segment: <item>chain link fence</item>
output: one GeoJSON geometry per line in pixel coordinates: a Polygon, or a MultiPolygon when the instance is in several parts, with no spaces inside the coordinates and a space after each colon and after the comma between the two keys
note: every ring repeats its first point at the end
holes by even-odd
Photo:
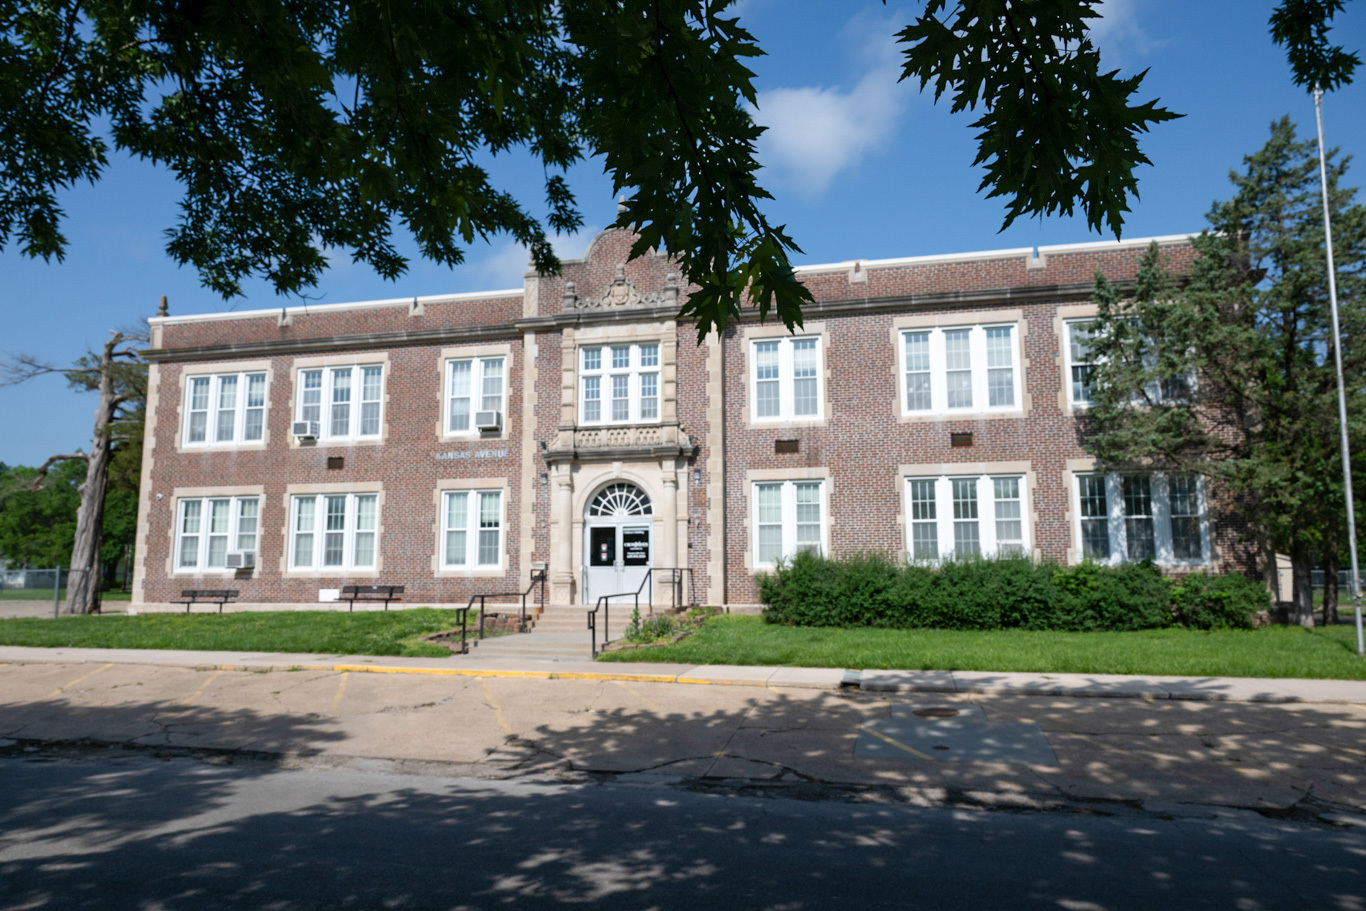
{"type": "MultiPolygon", "coordinates": [[[[1339,569],[1338,574],[1338,584],[1339,592],[1345,592],[1348,599],[1351,595],[1351,575],[1349,569],[1339,569]]],[[[1315,569],[1311,571],[1312,577],[1312,589],[1320,590],[1325,587],[1325,570],[1315,569]]],[[[1365,580],[1366,573],[1362,573],[1365,580]]],[[[1366,590],[1366,583],[1362,586],[1366,590]]]]}
{"type": "Polygon", "coordinates": [[[70,593],[73,585],[80,594],[87,581],[88,570],[73,570],[61,568],[0,569],[0,617],[21,617],[58,616],[70,593]]]}

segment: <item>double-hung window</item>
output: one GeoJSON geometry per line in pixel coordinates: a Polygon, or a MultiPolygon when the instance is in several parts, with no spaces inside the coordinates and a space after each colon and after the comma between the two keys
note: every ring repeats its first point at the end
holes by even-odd
{"type": "Polygon", "coordinates": [[[184,437],[185,444],[194,446],[227,445],[264,441],[266,374],[262,372],[244,372],[187,377],[186,419],[184,437]]]}
{"type": "Polygon", "coordinates": [[[299,377],[298,419],[317,425],[319,440],[350,440],[378,438],[381,434],[384,370],[381,364],[309,368],[300,370],[299,377]]]}
{"type": "Polygon", "coordinates": [[[759,339],[751,342],[752,421],[770,421],[819,419],[822,415],[822,395],[820,341],[818,336],[759,339]]]}
{"type": "Polygon", "coordinates": [[[290,568],[297,571],[338,571],[375,569],[378,547],[378,495],[374,493],[336,493],[328,494],[294,496],[291,503],[290,524],[290,568]]]}
{"type": "MultiPolygon", "coordinates": [[[[1066,323],[1066,365],[1069,403],[1075,408],[1084,408],[1094,403],[1096,394],[1095,377],[1097,359],[1092,348],[1099,328],[1094,320],[1075,320],[1066,323]]],[[[1195,378],[1193,373],[1183,373],[1150,381],[1144,386],[1144,396],[1134,396],[1137,402],[1147,401],[1157,405],[1187,400],[1194,388],[1195,378]]],[[[1150,340],[1143,355],[1145,367],[1152,369],[1157,365],[1158,351],[1150,340]]]]}
{"type": "Polygon", "coordinates": [[[503,414],[506,410],[506,357],[498,356],[455,359],[447,361],[447,389],[445,426],[447,434],[453,435],[475,433],[474,412],[491,411],[503,414]]]}
{"type": "Polygon", "coordinates": [[[1096,365],[1091,346],[1096,334],[1095,325],[1092,321],[1070,321],[1065,324],[1067,336],[1066,345],[1067,358],[1068,400],[1073,407],[1085,407],[1093,403],[1095,392],[1093,377],[1096,365]]]}
{"type": "Polygon", "coordinates": [[[826,508],[823,481],[788,481],[755,483],[753,487],[756,566],[771,567],[803,550],[824,553],[826,537],[826,508]]]}
{"type": "Polygon", "coordinates": [[[907,554],[911,560],[934,561],[945,559],[1000,555],[1022,555],[1029,550],[1024,504],[1025,488],[1023,475],[985,475],[958,477],[944,476],[906,479],[906,502],[908,511],[907,554]]]}
{"type": "Polygon", "coordinates": [[[579,351],[579,423],[584,425],[642,423],[658,422],[660,414],[660,344],[656,342],[581,347],[579,351]]]}
{"type": "Polygon", "coordinates": [[[1198,477],[1163,473],[1143,474],[1080,474],[1076,476],[1077,529],[1082,558],[1111,563],[1151,560],[1160,563],[1203,563],[1209,560],[1208,536],[1202,485],[1198,477]]]}
{"type": "Polygon", "coordinates": [[[441,566],[448,569],[475,568],[497,568],[502,565],[503,551],[503,531],[502,492],[497,490],[457,491],[445,491],[443,495],[443,530],[441,566]]]}
{"type": "Polygon", "coordinates": [[[1022,380],[1019,360],[1018,327],[1014,323],[1006,324],[904,330],[901,334],[900,359],[902,376],[901,389],[902,410],[905,415],[916,415],[1018,411],[1022,409],[1022,380]]]}
{"type": "Polygon", "coordinates": [[[259,497],[204,497],[180,499],[178,503],[176,557],[176,571],[205,570],[226,570],[227,553],[238,551],[256,551],[259,525],[259,497]]]}

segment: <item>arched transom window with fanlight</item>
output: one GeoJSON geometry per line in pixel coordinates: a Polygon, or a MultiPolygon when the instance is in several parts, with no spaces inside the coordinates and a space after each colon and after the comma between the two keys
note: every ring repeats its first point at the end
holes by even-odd
{"type": "Polygon", "coordinates": [[[597,494],[590,504],[588,511],[588,517],[621,518],[637,516],[648,516],[652,514],[651,504],[647,495],[634,484],[626,483],[615,483],[609,485],[597,494]]]}

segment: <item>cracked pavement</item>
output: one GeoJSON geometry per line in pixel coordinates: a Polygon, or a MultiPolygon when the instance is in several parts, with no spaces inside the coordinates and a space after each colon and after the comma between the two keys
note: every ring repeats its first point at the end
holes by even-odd
{"type": "Polygon", "coordinates": [[[1345,704],[1264,704],[1028,696],[900,694],[586,680],[483,678],[320,671],[250,671],[121,664],[11,664],[0,666],[0,754],[110,748],[258,758],[289,768],[347,768],[494,779],[645,783],[702,791],[792,796],[810,799],[1181,817],[1243,811],[1344,825],[1366,824],[1366,706],[1345,704]],[[854,755],[860,728],[869,722],[903,716],[911,703],[978,706],[985,721],[1038,725],[1057,757],[1057,766],[854,755]]]}

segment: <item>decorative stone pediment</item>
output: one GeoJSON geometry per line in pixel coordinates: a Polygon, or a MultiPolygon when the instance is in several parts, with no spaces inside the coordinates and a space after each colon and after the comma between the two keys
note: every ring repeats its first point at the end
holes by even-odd
{"type": "Polygon", "coordinates": [[[615,269],[615,276],[602,295],[597,300],[580,298],[573,282],[565,283],[565,309],[612,309],[638,307],[676,306],[678,293],[677,276],[672,273],[666,275],[664,289],[657,291],[641,294],[632,280],[625,276],[625,264],[618,264],[615,269]]]}

